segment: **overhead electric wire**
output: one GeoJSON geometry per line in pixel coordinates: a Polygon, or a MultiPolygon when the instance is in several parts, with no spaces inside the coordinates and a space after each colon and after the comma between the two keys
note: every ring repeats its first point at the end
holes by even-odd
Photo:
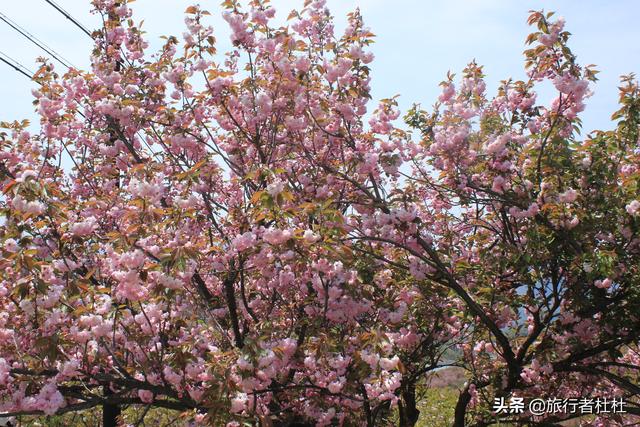
{"type": "Polygon", "coordinates": [[[32,80],[33,73],[27,68],[0,50],[0,60],[15,70],[31,80],[32,80]]]}
{"type": "Polygon", "coordinates": [[[73,65],[61,55],[54,50],[45,43],[43,42],[16,23],[0,11],[0,19],[12,28],[26,38],[32,43],[50,55],[57,61],[67,68],[71,68],[73,65]]]}
{"type": "Polygon", "coordinates": [[[93,39],[93,37],[90,31],[72,16],[67,12],[60,6],[56,4],[53,0],[45,0],[45,1],[73,23],[79,28],[87,35],[91,38],[93,39]]]}

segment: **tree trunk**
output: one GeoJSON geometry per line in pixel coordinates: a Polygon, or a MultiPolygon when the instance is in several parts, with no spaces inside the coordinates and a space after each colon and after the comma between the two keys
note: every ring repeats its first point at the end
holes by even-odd
{"type": "Polygon", "coordinates": [[[418,420],[420,412],[417,408],[416,405],[415,386],[412,384],[405,389],[402,393],[402,398],[399,405],[399,427],[414,427],[418,420]]]}
{"type": "MultiPolygon", "coordinates": [[[[103,427],[117,427],[118,423],[118,419],[121,414],[121,410],[120,406],[116,404],[104,403],[103,406],[103,427]]],[[[103,393],[105,398],[113,394],[108,384],[103,387],[103,393]]]]}
{"type": "Polygon", "coordinates": [[[454,420],[453,427],[465,427],[465,422],[466,412],[467,406],[471,400],[471,395],[469,391],[469,387],[467,385],[462,392],[461,392],[455,408],[455,416],[454,420]]]}

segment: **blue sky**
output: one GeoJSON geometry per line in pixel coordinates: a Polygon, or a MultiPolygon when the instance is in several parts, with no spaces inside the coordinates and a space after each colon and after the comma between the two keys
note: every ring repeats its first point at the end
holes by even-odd
{"type": "MultiPolygon", "coordinates": [[[[616,107],[618,78],[622,74],[640,71],[640,27],[636,22],[640,12],[640,2],[631,0],[606,2],[593,0],[520,1],[502,0],[328,0],[328,5],[336,17],[336,28],[343,28],[346,13],[356,7],[360,8],[368,25],[377,36],[377,41],[373,48],[376,58],[373,64],[373,98],[377,99],[399,94],[401,107],[406,110],[414,101],[429,107],[440,92],[438,85],[448,70],[458,73],[472,58],[484,66],[490,94],[494,91],[499,81],[509,77],[524,78],[523,61],[524,40],[529,31],[526,22],[529,9],[554,10],[567,21],[566,29],[573,33],[571,47],[582,64],[596,64],[601,71],[599,82],[583,116],[586,130],[610,127],[609,117],[616,107]]],[[[4,1],[0,2],[0,11],[44,41],[77,66],[86,68],[91,47],[91,40],[42,0],[4,1]]],[[[153,46],[159,45],[159,35],[180,35],[183,30],[183,11],[194,0],[137,0],[132,6],[138,19],[145,19],[144,27],[153,46]]],[[[34,118],[31,93],[32,83],[6,66],[0,63],[0,120],[34,118]]],[[[0,22],[0,50],[31,69],[35,69],[35,58],[43,53],[0,22]]],[[[97,18],[89,13],[90,0],[56,0],[59,4],[89,28],[99,25],[97,18]]],[[[220,17],[219,1],[201,0],[200,4],[213,13],[212,20],[221,50],[229,46],[227,25],[220,17]]],[[[292,9],[302,4],[302,0],[272,0],[282,18],[292,9]]]]}

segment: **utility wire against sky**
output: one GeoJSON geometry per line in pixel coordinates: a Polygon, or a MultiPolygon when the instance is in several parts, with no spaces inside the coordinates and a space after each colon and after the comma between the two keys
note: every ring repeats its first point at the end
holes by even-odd
{"type": "MultiPolygon", "coordinates": [[[[54,57],[59,62],[68,67],[67,63],[71,65],[69,61],[63,62],[65,59],[51,48],[45,49],[46,44],[40,41],[3,14],[0,12],[2,20],[42,49],[54,57]]],[[[33,72],[21,64],[4,53],[0,51],[0,61],[4,63],[21,74],[32,80],[33,72]]],[[[69,20],[86,34],[93,39],[91,32],[69,13],[60,6],[51,0],[44,0],[69,20]]]]}
{"type": "Polygon", "coordinates": [[[13,29],[26,38],[32,43],[50,55],[54,59],[64,66],[70,68],[73,66],[70,61],[67,60],[54,50],[45,43],[43,42],[23,28],[4,14],[5,13],[0,12],[0,19],[8,25],[13,29]]]}
{"type": "Polygon", "coordinates": [[[57,5],[53,0],[45,0],[45,2],[52,6],[54,8],[60,13],[72,22],[79,28],[87,35],[91,38],[93,38],[93,37],[90,31],[76,19],[70,14],[64,10],[61,6],[57,5]]]}
{"type": "Polygon", "coordinates": [[[0,50],[0,60],[18,72],[25,76],[31,80],[34,73],[27,68],[0,50]]]}
{"type": "MultiPolygon", "coordinates": [[[[47,50],[44,46],[46,46],[45,42],[36,43],[37,39],[10,19],[0,12],[0,19],[5,22],[17,31],[51,55],[59,62],[68,68],[70,67],[57,57],[64,58],[52,49],[47,50]]],[[[0,51],[0,60],[21,74],[33,81],[33,73],[17,61],[0,51]]],[[[71,21],[86,34],[93,39],[92,33],[70,14],[51,0],[44,0],[71,21]]],[[[137,134],[153,154],[156,155],[153,150],[149,145],[144,137],[138,132],[137,134]]],[[[75,164],[75,160],[71,154],[67,151],[68,154],[75,164]]],[[[86,116],[81,112],[79,110],[77,113],[84,117],[86,116]]]]}
{"type": "MultiPolygon", "coordinates": [[[[32,72],[17,61],[0,51],[0,60],[32,81],[34,81],[32,72]]],[[[78,22],[65,11],[55,4],[48,0],[45,0],[76,25],[91,37],[90,33],[78,22]]],[[[90,181],[86,178],[85,174],[81,169],[65,143],[62,141],[65,151],[74,164],[77,169],[91,187],[95,189],[90,181]]],[[[23,35],[35,43],[31,38],[29,33],[24,30],[20,31],[20,27],[16,24],[12,25],[12,21],[0,12],[0,18],[23,35]]],[[[68,68],[70,67],[55,56],[55,54],[50,52],[42,46],[38,45],[40,47],[51,55],[57,60],[68,68]]],[[[85,115],[80,111],[76,111],[80,116],[85,117],[85,115]]],[[[41,44],[46,46],[44,43],[40,42],[41,44]]],[[[36,83],[41,84],[41,83],[36,81],[36,83]]]]}

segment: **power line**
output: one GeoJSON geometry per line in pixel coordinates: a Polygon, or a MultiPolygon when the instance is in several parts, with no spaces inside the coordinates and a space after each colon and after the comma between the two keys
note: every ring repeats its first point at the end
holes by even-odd
{"type": "Polygon", "coordinates": [[[67,12],[60,6],[56,4],[53,0],[45,0],[45,1],[73,23],[79,28],[87,35],[91,38],[93,39],[93,37],[90,31],[72,16],[67,12]]]}
{"type": "Polygon", "coordinates": [[[32,80],[33,73],[27,68],[0,50],[0,60],[15,70],[31,80],[32,80]]]}
{"type": "Polygon", "coordinates": [[[71,69],[72,64],[45,43],[40,40],[27,31],[1,12],[0,13],[0,20],[4,21],[8,25],[30,41],[30,42],[34,44],[43,50],[64,66],[71,69]]]}

